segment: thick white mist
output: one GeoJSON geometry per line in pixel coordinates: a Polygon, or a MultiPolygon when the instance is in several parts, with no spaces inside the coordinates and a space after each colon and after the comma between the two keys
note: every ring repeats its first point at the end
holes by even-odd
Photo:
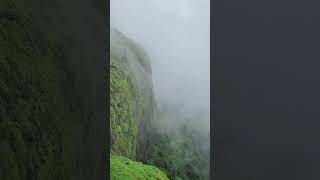
{"type": "Polygon", "coordinates": [[[203,118],[196,119],[196,126],[205,131],[209,131],[210,115],[210,0],[115,0],[111,0],[111,25],[124,33],[130,38],[143,46],[151,58],[152,62],[154,89],[158,104],[176,104],[183,105],[185,115],[189,115],[200,112],[203,118]]]}

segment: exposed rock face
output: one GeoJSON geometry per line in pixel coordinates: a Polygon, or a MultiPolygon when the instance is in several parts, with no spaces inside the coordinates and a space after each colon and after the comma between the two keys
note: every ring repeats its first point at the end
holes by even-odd
{"type": "Polygon", "coordinates": [[[40,1],[32,0],[1,0],[0,5],[0,180],[24,180],[31,179],[36,180],[57,179],[61,180],[68,179],[84,180],[91,179],[106,179],[107,153],[107,117],[106,110],[108,106],[106,99],[107,80],[108,76],[106,72],[108,54],[106,53],[108,39],[107,16],[98,8],[98,4],[83,0],[54,1],[44,0],[40,1]]]}

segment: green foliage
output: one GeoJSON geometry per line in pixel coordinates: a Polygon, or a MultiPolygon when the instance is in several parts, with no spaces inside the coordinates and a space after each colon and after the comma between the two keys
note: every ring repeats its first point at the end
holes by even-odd
{"type": "Polygon", "coordinates": [[[136,122],[134,117],[135,113],[133,108],[136,104],[134,97],[136,97],[137,90],[134,85],[133,79],[130,75],[128,70],[125,68],[126,66],[118,61],[111,59],[110,76],[111,77],[110,84],[111,82],[110,89],[111,95],[110,104],[110,108],[111,116],[110,120],[111,126],[111,152],[115,154],[122,155],[134,159],[136,158],[136,145],[138,126],[138,122],[136,122]]]}
{"type": "Polygon", "coordinates": [[[168,136],[162,136],[161,139],[159,143],[154,146],[147,162],[149,164],[154,165],[158,167],[163,170],[167,174],[170,179],[186,179],[185,173],[184,171],[184,167],[182,154],[179,154],[179,153],[178,149],[177,149],[170,144],[170,137],[168,136]]]}
{"type": "Polygon", "coordinates": [[[181,179],[188,180],[209,179],[209,152],[207,152],[201,148],[201,141],[203,141],[199,135],[192,131],[190,127],[184,126],[178,130],[175,134],[167,135],[162,135],[159,142],[155,145],[149,153],[149,158],[147,163],[158,167],[166,173],[170,179],[175,180],[181,179]]]}
{"type": "Polygon", "coordinates": [[[132,180],[136,179],[161,180],[168,180],[168,178],[164,172],[163,172],[159,169],[153,166],[147,165],[145,165],[139,162],[136,162],[121,156],[111,156],[110,163],[110,170],[111,180],[132,180]]]}

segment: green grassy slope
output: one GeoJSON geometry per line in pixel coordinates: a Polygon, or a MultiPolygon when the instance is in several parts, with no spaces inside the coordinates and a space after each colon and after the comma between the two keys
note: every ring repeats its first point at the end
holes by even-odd
{"type": "Polygon", "coordinates": [[[163,172],[159,169],[153,166],[147,165],[141,164],[143,163],[133,161],[127,158],[120,156],[111,156],[111,160],[110,169],[111,179],[116,180],[164,180],[168,180],[168,178],[164,172],[163,172]]]}

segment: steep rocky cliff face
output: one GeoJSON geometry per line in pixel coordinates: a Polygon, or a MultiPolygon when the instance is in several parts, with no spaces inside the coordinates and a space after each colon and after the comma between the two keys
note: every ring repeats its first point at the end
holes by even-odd
{"type": "MultiPolygon", "coordinates": [[[[144,133],[146,128],[142,127],[153,121],[153,95],[150,62],[140,49],[130,40],[123,35],[118,31],[113,29],[111,32],[111,63],[110,61],[111,93],[110,101],[111,109],[111,149],[112,153],[123,155],[132,159],[137,159],[137,147],[144,144],[138,142],[143,142],[143,139],[139,139],[139,133],[144,133]]],[[[143,138],[146,134],[140,134],[143,138]]]]}
{"type": "Polygon", "coordinates": [[[122,163],[132,161],[144,161],[146,158],[147,150],[150,146],[150,139],[154,117],[155,106],[152,82],[152,74],[150,61],[148,57],[141,47],[115,29],[111,29],[111,49],[110,72],[111,81],[110,82],[110,105],[111,117],[110,121],[111,125],[111,177],[114,179],[121,178],[126,178],[167,179],[166,175],[157,168],[153,167],[150,168],[140,163],[131,162],[137,171],[129,171],[128,166],[122,163]],[[128,158],[128,160],[123,160],[121,156],[128,158]],[[121,168],[122,166],[127,168],[121,168]]]}
{"type": "Polygon", "coordinates": [[[104,179],[106,175],[107,119],[105,111],[107,107],[105,88],[107,89],[106,81],[107,77],[106,69],[107,65],[107,21],[101,11],[96,9],[96,4],[92,6],[91,2],[84,0],[76,1],[72,0],[66,2],[62,1],[10,0],[0,0],[0,7],[0,180],[24,180],[31,179],[36,180],[57,179],[61,180],[68,179],[104,179]]]}

